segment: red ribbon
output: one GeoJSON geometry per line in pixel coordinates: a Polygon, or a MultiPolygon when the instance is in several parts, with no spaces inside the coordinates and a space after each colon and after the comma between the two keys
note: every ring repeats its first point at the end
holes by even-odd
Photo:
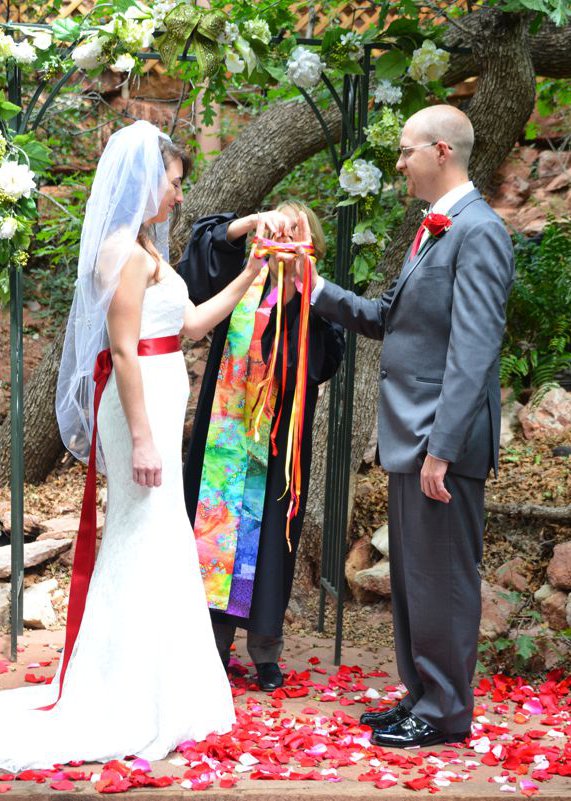
{"type": "MultiPolygon", "coordinates": [[[[66,634],[60,675],[58,696],[55,702],[39,709],[44,710],[52,709],[60,699],[65,675],[82,620],[88,591],[95,563],[96,535],[97,530],[96,497],[97,486],[96,477],[97,416],[102,394],[112,370],[113,365],[110,349],[99,352],[96,361],[93,376],[96,385],[94,399],[94,424],[80,519],[73,565],[66,628],[66,634]]],[[[138,344],[138,356],[162,355],[181,350],[179,335],[173,335],[157,338],[140,340],[138,344]]]]}

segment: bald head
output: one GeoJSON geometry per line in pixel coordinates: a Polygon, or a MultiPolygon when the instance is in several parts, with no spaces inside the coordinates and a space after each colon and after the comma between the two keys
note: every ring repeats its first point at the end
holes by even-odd
{"type": "Polygon", "coordinates": [[[447,143],[452,149],[451,158],[460,167],[467,171],[468,165],[474,142],[474,133],[472,125],[466,114],[453,106],[441,104],[424,108],[413,115],[406,121],[405,130],[419,135],[428,142],[435,142],[441,140],[447,143]]]}

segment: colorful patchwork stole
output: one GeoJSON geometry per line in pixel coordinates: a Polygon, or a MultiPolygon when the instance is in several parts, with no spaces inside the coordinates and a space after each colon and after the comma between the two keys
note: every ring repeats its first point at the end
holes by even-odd
{"type": "Polygon", "coordinates": [[[277,389],[273,382],[266,412],[261,418],[257,438],[251,436],[252,414],[266,370],[261,351],[261,339],[271,311],[271,302],[267,299],[259,304],[269,269],[264,267],[233,312],[219,370],[206,444],[194,531],[196,539],[201,570],[209,606],[240,617],[249,617],[265,495],[271,424],[277,389]]]}

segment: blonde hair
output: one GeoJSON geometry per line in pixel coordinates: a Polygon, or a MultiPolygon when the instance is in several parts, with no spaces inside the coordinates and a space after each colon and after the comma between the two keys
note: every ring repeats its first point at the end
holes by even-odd
{"type": "Polygon", "coordinates": [[[287,200],[278,205],[277,210],[282,211],[287,208],[291,209],[299,215],[299,212],[304,212],[308,219],[314,247],[316,259],[319,261],[324,258],[327,249],[325,237],[323,229],[318,217],[310,207],[303,203],[296,200],[287,200]]]}

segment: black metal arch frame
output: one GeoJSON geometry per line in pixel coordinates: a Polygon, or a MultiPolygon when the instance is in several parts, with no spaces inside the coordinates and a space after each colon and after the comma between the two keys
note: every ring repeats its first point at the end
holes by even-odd
{"type": "MultiPolygon", "coordinates": [[[[342,637],[344,587],[344,568],[346,545],[353,403],[353,380],[355,365],[355,334],[348,331],[344,361],[331,383],[325,505],[318,630],[323,632],[327,594],[336,601],[335,665],[340,664],[342,637]]],[[[23,633],[23,586],[24,580],[23,493],[24,471],[23,446],[23,308],[22,269],[13,263],[10,268],[11,416],[11,640],[10,659],[17,660],[17,636],[23,633]]],[[[364,141],[367,122],[369,98],[369,81],[372,51],[390,49],[390,44],[368,43],[364,45],[363,75],[344,75],[341,95],[327,76],[322,74],[322,79],[342,116],[341,140],[338,147],[314,99],[303,89],[299,89],[316,116],[323,130],[333,165],[338,175],[343,164],[364,141]]],[[[335,282],[345,288],[352,288],[353,280],[350,271],[352,251],[351,237],[357,218],[357,205],[339,206],[336,249],[335,282]]],[[[36,129],[51,104],[77,70],[74,66],[58,80],[32,119],[32,114],[47,86],[47,81],[40,82],[26,109],[10,121],[11,129],[18,133],[36,129]]],[[[21,71],[16,65],[8,69],[8,95],[11,102],[21,106],[21,71]]],[[[299,38],[298,44],[321,45],[320,40],[299,38]]],[[[146,60],[160,58],[158,53],[142,53],[137,56],[146,60]]],[[[188,42],[180,61],[192,61],[195,57],[187,54],[188,42]]]]}

